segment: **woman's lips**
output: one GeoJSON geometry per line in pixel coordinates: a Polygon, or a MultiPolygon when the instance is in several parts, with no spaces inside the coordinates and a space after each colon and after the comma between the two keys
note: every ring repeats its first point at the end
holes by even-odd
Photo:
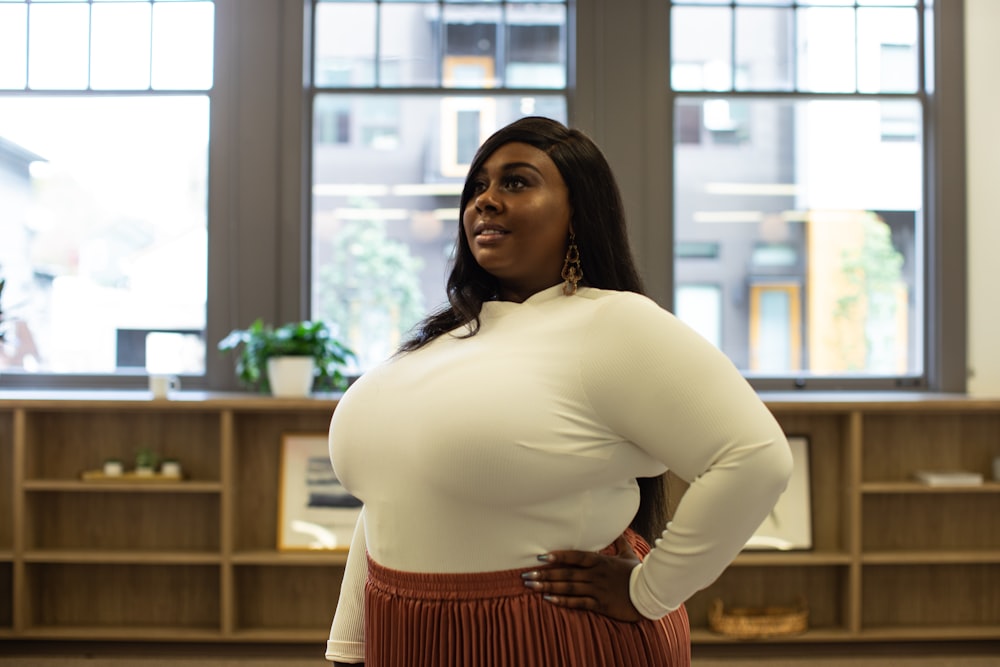
{"type": "Polygon", "coordinates": [[[478,226],[474,233],[475,240],[478,245],[484,246],[497,244],[502,241],[504,237],[508,235],[508,231],[496,225],[483,224],[478,226]]]}

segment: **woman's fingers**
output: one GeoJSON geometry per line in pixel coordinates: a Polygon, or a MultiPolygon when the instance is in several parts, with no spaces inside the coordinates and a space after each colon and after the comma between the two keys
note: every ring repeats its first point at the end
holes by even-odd
{"type": "Polygon", "coordinates": [[[583,551],[560,551],[547,554],[546,562],[550,565],[522,574],[526,588],[542,595],[548,602],[567,607],[594,611],[622,621],[636,621],[642,619],[630,601],[629,584],[632,569],[640,562],[626,544],[624,549],[619,546],[620,555],[612,556],[583,551]]]}

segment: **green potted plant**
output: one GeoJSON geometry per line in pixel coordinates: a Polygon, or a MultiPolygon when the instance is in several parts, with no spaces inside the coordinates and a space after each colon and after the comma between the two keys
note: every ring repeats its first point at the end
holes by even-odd
{"type": "Polygon", "coordinates": [[[237,378],[246,386],[279,396],[305,396],[313,390],[342,390],[348,385],[343,370],[349,359],[355,358],[354,353],[332,334],[330,327],[324,321],[308,321],[292,322],[276,327],[265,324],[258,318],[249,328],[233,330],[218,343],[218,350],[225,352],[239,350],[236,365],[237,378]],[[298,379],[286,380],[281,372],[290,366],[296,368],[299,375],[298,379]]]}
{"type": "Polygon", "coordinates": [[[156,469],[158,458],[155,452],[150,448],[146,446],[141,446],[136,450],[135,463],[135,471],[136,475],[145,476],[152,476],[156,469]]]}

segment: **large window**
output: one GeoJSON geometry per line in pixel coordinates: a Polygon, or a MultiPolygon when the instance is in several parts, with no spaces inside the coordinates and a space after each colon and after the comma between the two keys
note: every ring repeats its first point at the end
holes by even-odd
{"type": "Polygon", "coordinates": [[[17,375],[144,374],[149,370],[202,375],[205,369],[209,94],[213,81],[213,2],[192,0],[22,2],[5,0],[0,1],[0,278],[4,278],[3,303],[6,336],[0,346],[0,377],[17,375]]]}
{"type": "Polygon", "coordinates": [[[712,276],[721,284],[719,345],[750,377],[789,377],[801,382],[822,378],[924,378],[928,223],[924,136],[929,72],[922,76],[933,28],[933,13],[916,0],[803,0],[714,2],[707,0],[679,0],[671,3],[671,81],[675,122],[674,236],[678,244],[715,243],[720,253],[708,260],[675,254],[675,290],[712,276]]]}
{"type": "Polygon", "coordinates": [[[417,319],[443,301],[462,177],[479,142],[496,128],[526,113],[552,115],[584,130],[602,146],[618,177],[646,290],[728,353],[758,388],[964,388],[965,303],[963,2],[918,0],[581,0],[569,1],[437,0],[0,0],[0,273],[7,334],[0,363],[0,387],[145,387],[146,368],[181,370],[184,389],[238,389],[231,357],[214,350],[226,333],[261,318],[273,324],[310,317],[329,319],[360,354],[358,373],[388,355],[417,319]]]}
{"type": "Polygon", "coordinates": [[[466,170],[480,142],[501,126],[523,115],[540,114],[566,121],[567,43],[567,8],[565,2],[315,2],[312,43],[312,230],[311,315],[333,322],[338,332],[358,354],[358,373],[388,357],[413,325],[432,308],[442,305],[449,260],[458,230],[458,202],[466,170]]]}

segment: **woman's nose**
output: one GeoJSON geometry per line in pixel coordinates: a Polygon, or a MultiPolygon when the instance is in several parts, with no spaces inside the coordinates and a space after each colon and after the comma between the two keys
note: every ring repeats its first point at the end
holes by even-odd
{"type": "Polygon", "coordinates": [[[488,188],[475,197],[475,206],[478,211],[483,211],[487,209],[498,210],[500,206],[498,197],[496,197],[493,188],[488,188]]]}

